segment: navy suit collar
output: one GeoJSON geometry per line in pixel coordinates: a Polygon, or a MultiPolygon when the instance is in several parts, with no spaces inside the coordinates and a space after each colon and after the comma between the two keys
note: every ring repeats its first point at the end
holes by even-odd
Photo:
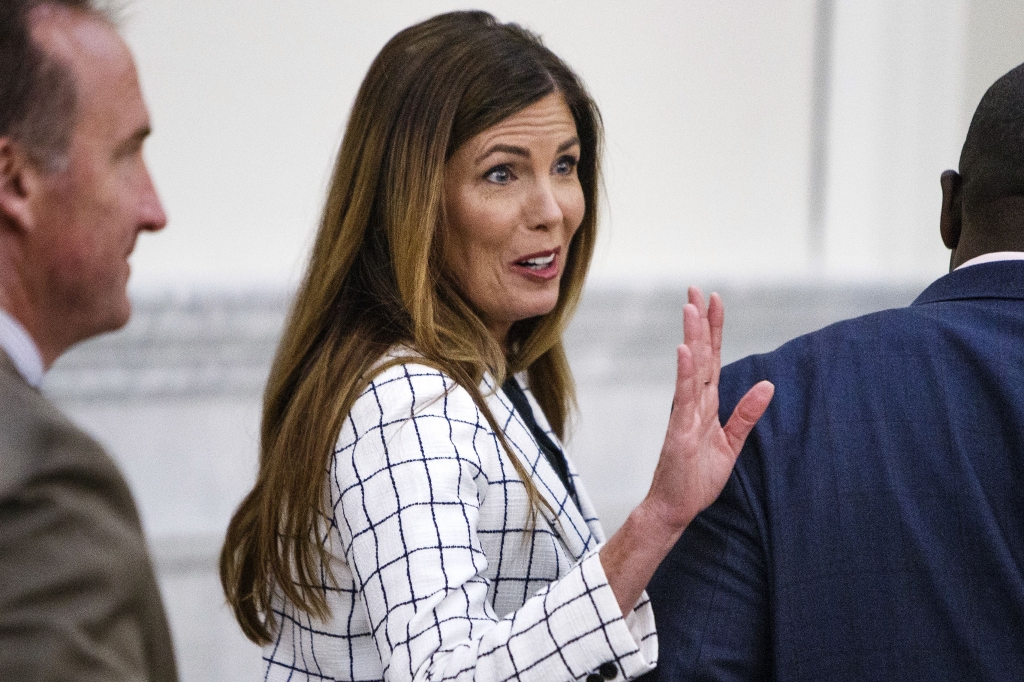
{"type": "Polygon", "coordinates": [[[1024,299],[1024,261],[1000,261],[969,266],[952,272],[934,282],[922,292],[911,305],[916,305],[942,301],[987,298],[1008,299],[1024,299]]]}

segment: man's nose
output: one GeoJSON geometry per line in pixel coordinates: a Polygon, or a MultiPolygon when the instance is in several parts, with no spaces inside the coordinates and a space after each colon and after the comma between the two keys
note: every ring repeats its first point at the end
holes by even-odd
{"type": "Polygon", "coordinates": [[[158,231],[164,228],[167,222],[167,217],[147,168],[145,175],[142,191],[139,226],[141,231],[158,231]]]}

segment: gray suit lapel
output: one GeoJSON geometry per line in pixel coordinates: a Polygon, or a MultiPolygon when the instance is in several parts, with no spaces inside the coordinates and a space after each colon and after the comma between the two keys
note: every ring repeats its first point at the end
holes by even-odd
{"type": "Polygon", "coordinates": [[[6,374],[9,378],[25,385],[25,387],[38,392],[38,390],[33,387],[26,381],[5,351],[0,347],[0,372],[6,374]]]}

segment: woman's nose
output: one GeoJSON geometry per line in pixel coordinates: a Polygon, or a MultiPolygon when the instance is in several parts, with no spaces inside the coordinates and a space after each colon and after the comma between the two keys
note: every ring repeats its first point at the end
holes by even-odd
{"type": "Polygon", "coordinates": [[[531,208],[530,221],[535,229],[549,229],[561,223],[564,217],[562,207],[556,190],[551,181],[545,178],[537,182],[531,197],[531,208]]]}

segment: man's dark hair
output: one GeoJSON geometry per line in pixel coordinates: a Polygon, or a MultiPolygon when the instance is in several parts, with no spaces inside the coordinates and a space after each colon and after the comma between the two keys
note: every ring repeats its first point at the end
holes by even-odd
{"type": "Polygon", "coordinates": [[[48,54],[32,41],[29,14],[34,8],[45,5],[78,10],[105,17],[92,0],[1,0],[0,5],[0,137],[8,137],[22,144],[36,163],[48,168],[58,165],[69,145],[75,121],[76,87],[73,73],[68,65],[48,54]]]}
{"type": "Polygon", "coordinates": [[[985,93],[973,117],[961,154],[959,167],[963,182],[964,214],[976,214],[999,201],[1011,197],[1024,197],[1024,63],[998,79],[985,93]]]}

